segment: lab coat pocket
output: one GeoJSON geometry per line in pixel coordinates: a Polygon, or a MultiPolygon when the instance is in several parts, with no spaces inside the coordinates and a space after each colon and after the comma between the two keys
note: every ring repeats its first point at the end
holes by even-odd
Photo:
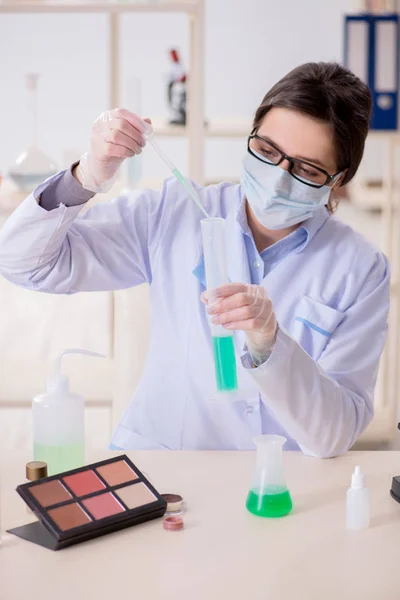
{"type": "Polygon", "coordinates": [[[343,318],[344,313],[304,295],[295,309],[292,337],[303,347],[310,356],[316,360],[320,357],[334,331],[343,318]]]}

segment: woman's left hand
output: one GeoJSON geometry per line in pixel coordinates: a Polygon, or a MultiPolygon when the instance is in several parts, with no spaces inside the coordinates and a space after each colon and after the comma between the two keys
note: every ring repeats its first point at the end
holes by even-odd
{"type": "Polygon", "coordinates": [[[221,324],[228,330],[245,330],[248,350],[257,364],[261,364],[273,349],[277,332],[277,324],[272,304],[265,288],[257,285],[237,283],[231,283],[222,286],[212,291],[212,304],[208,302],[209,297],[206,291],[202,296],[202,301],[207,304],[207,311],[212,317],[212,323],[221,324]]]}

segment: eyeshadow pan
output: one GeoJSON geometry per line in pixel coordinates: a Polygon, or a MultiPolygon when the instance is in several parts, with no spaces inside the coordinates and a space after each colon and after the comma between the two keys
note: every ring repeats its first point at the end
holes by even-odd
{"type": "Polygon", "coordinates": [[[102,476],[109,486],[113,486],[135,480],[139,477],[123,459],[119,461],[101,466],[96,468],[96,471],[102,476]]]}
{"type": "Polygon", "coordinates": [[[140,482],[140,483],[133,484],[117,490],[115,490],[116,495],[124,502],[126,506],[130,509],[136,508],[156,501],[156,498],[153,494],[147,487],[144,483],[140,482]]]}
{"type": "Polygon", "coordinates": [[[90,518],[76,502],[70,504],[49,510],[48,514],[63,532],[64,531],[92,522],[90,518]]]}
{"type": "Polygon", "coordinates": [[[107,492],[96,496],[92,497],[82,501],[82,504],[88,509],[92,516],[96,519],[100,519],[114,515],[125,511],[124,507],[119,503],[112,493],[107,492]]]}
{"type": "Polygon", "coordinates": [[[53,480],[47,482],[38,484],[34,486],[30,487],[30,492],[35,499],[40,503],[42,507],[46,507],[63,502],[72,498],[72,496],[59,480],[53,480]]]}
{"type": "Polygon", "coordinates": [[[92,470],[87,470],[64,477],[63,480],[69,487],[73,491],[76,496],[83,496],[87,494],[102,490],[106,487],[103,483],[92,470]]]}

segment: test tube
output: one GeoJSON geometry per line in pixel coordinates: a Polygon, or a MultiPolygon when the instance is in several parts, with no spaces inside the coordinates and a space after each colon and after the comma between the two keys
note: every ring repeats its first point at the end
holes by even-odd
{"type": "MultiPolygon", "coordinates": [[[[213,290],[222,285],[228,283],[227,259],[225,241],[225,220],[221,218],[209,218],[201,220],[201,227],[208,298],[210,305],[217,300],[213,290]]],[[[229,392],[236,391],[238,387],[233,333],[221,325],[210,322],[213,344],[216,383],[218,392],[229,392]]]]}

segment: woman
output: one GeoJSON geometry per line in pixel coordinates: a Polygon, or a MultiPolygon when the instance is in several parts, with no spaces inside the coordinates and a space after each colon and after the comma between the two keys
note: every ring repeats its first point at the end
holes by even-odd
{"type": "Polygon", "coordinates": [[[143,120],[123,109],[105,113],[94,123],[89,151],[77,165],[43,183],[12,215],[0,233],[0,269],[6,278],[26,288],[54,293],[122,289],[146,282],[151,285],[152,327],[149,353],[142,380],[113,437],[113,446],[122,449],[145,448],[194,449],[252,449],[252,436],[262,433],[284,434],[288,439],[286,447],[321,457],[335,456],[349,449],[372,419],[374,389],[379,361],[386,335],[389,300],[389,276],[386,258],[357,233],[333,216],[335,188],[352,180],[361,160],[370,119],[371,99],[367,86],[338,64],[311,63],[296,68],[271,89],[257,110],[244,161],[241,186],[227,183],[197,189],[208,214],[227,218],[230,283],[217,290],[218,301],[208,308],[200,300],[205,288],[200,225],[201,213],[175,180],[166,180],[161,192],[143,191],[135,203],[123,196],[110,204],[98,204],[80,218],[78,212],[94,192],[108,190],[123,159],[139,154],[145,144],[143,120]],[[212,345],[207,309],[214,321],[235,332],[239,386],[249,392],[234,403],[212,403],[207,399],[215,387],[212,345]]]}

